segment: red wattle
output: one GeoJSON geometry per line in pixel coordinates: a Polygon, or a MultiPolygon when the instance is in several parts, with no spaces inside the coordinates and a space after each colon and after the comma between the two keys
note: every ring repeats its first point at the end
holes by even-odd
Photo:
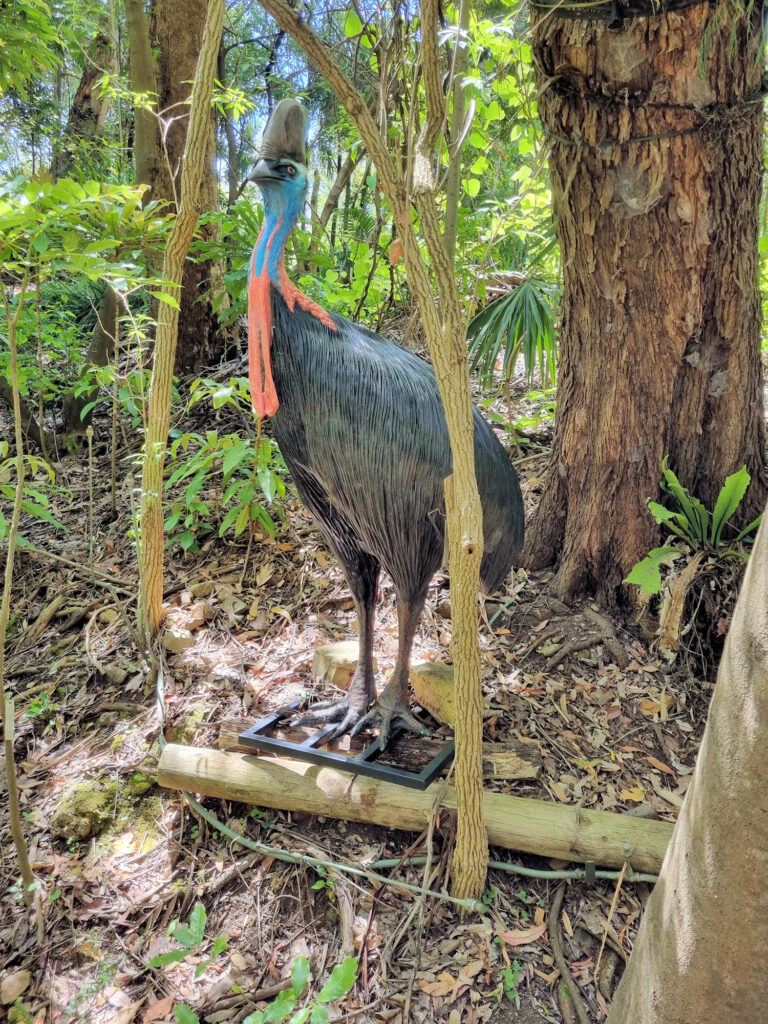
{"type": "MultiPolygon", "coordinates": [[[[249,377],[253,407],[258,417],[271,416],[278,410],[279,404],[271,368],[270,352],[272,333],[270,282],[268,267],[271,245],[282,223],[279,219],[267,243],[261,273],[256,276],[255,269],[256,251],[262,236],[261,234],[251,257],[248,285],[248,331],[249,377]]],[[[304,310],[314,316],[330,330],[337,331],[336,326],[327,311],[299,290],[288,278],[281,253],[280,266],[280,289],[289,308],[292,313],[297,304],[304,310]]]]}

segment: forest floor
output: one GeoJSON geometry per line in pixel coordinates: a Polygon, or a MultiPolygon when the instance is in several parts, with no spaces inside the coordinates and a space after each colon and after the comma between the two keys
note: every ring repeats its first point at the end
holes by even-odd
{"type": "MultiPolygon", "coordinates": [[[[361,957],[355,982],[325,991],[327,1020],[370,1022],[575,1021],[575,1010],[563,987],[549,935],[554,927],[590,1018],[603,1020],[650,889],[645,883],[570,881],[555,921],[548,920],[560,881],[490,870],[484,913],[462,917],[450,903],[335,872],[327,875],[277,859],[286,850],[364,867],[378,860],[430,853],[430,868],[403,863],[391,877],[439,891],[449,890],[450,819],[428,836],[209,799],[202,803],[235,832],[273,847],[276,853],[249,851],[212,828],[180,795],[155,783],[160,739],[215,748],[222,722],[236,718],[245,726],[291,699],[325,688],[311,676],[317,646],[357,636],[349,592],[316,527],[293,496],[275,538],[206,540],[199,555],[168,551],[165,597],[175,626],[192,634],[193,644],[166,656],[163,712],[148,685],[135,630],[137,574],[128,485],[118,493],[116,519],[110,514],[108,425],[97,423],[94,557],[89,566],[87,460],[80,451],[62,459],[57,480],[72,496],[53,510],[69,529],[64,538],[43,524],[25,524],[25,537],[46,554],[18,552],[6,677],[15,698],[16,755],[25,828],[43,912],[39,917],[23,904],[3,793],[0,841],[3,898],[0,922],[0,999],[13,1020],[47,1023],[189,1021],[236,1022],[271,1005],[264,1020],[283,1020],[273,1002],[307,958],[312,978],[296,1007],[313,1006],[333,968],[351,954],[361,957]],[[190,927],[168,934],[174,920],[190,927]]],[[[611,620],[589,604],[572,610],[546,600],[547,574],[512,573],[505,594],[488,603],[480,634],[484,668],[485,740],[527,742],[537,750],[534,778],[487,781],[490,788],[570,805],[673,820],[691,778],[712,684],[660,658],[638,627],[611,620]]],[[[415,661],[449,660],[451,629],[447,579],[437,576],[416,638],[415,661]]],[[[382,679],[393,669],[397,638],[394,593],[384,578],[377,607],[376,655],[382,679]]],[[[548,455],[545,433],[518,460],[528,515],[534,507],[548,455]]],[[[575,866],[492,848],[493,859],[544,871],[575,866]]]]}

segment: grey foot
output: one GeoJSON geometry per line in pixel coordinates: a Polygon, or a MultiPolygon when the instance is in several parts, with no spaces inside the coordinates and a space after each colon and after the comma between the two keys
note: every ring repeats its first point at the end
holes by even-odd
{"type": "Polygon", "coordinates": [[[430,730],[416,719],[404,700],[395,700],[388,698],[385,691],[366,715],[357,722],[351,730],[351,735],[355,735],[365,728],[379,728],[379,745],[382,750],[386,748],[393,724],[398,723],[406,730],[424,736],[430,736],[430,730]]]}
{"type": "Polygon", "coordinates": [[[367,705],[351,702],[347,697],[337,701],[324,701],[313,706],[311,710],[292,723],[298,726],[325,726],[335,723],[339,724],[329,739],[335,739],[351,730],[358,731],[355,727],[365,719],[366,715],[367,705]]]}

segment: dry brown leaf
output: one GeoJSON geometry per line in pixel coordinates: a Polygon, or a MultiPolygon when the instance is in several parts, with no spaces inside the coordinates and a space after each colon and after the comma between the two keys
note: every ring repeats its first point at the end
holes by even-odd
{"type": "Polygon", "coordinates": [[[550,782],[550,787],[560,801],[567,804],[569,799],[567,789],[560,782],[550,782]]]}
{"type": "Polygon", "coordinates": [[[440,981],[433,982],[419,981],[419,987],[427,994],[433,996],[437,996],[441,997],[447,995],[452,991],[454,987],[453,983],[448,984],[440,981]]]}
{"type": "Polygon", "coordinates": [[[675,778],[675,772],[667,765],[653,756],[647,755],[646,760],[655,768],[675,778]]]}
{"type": "Polygon", "coordinates": [[[546,932],[546,923],[523,930],[512,930],[498,933],[498,937],[505,943],[512,946],[520,946],[529,944],[538,940],[546,932]]]}
{"type": "Polygon", "coordinates": [[[649,779],[654,790],[659,797],[671,805],[679,809],[683,803],[683,798],[678,794],[668,790],[663,787],[660,780],[655,775],[650,775],[649,779]]]}
{"type": "Polygon", "coordinates": [[[402,240],[399,238],[395,238],[389,248],[389,261],[392,266],[396,266],[402,258],[404,253],[404,246],[402,240]]]}
{"type": "Polygon", "coordinates": [[[572,938],[574,933],[569,917],[566,911],[563,909],[561,913],[561,920],[563,928],[567,935],[572,938]]]}
{"type": "Polygon", "coordinates": [[[31,973],[27,970],[22,969],[4,976],[0,982],[0,1002],[5,1005],[13,1003],[28,987],[31,981],[31,973]]]}
{"type": "Polygon", "coordinates": [[[145,999],[141,999],[117,1010],[113,1010],[108,1018],[110,1024],[132,1024],[140,1007],[143,1003],[145,999]]]}
{"type": "Polygon", "coordinates": [[[675,706],[675,698],[670,694],[662,694],[658,699],[650,698],[641,698],[638,702],[639,708],[643,715],[650,717],[661,712],[663,707],[665,714],[675,706]]]}
{"type": "Polygon", "coordinates": [[[142,1024],[151,1024],[151,1022],[163,1020],[171,1011],[176,997],[172,994],[154,1003],[148,1007],[142,1017],[142,1024]]]}

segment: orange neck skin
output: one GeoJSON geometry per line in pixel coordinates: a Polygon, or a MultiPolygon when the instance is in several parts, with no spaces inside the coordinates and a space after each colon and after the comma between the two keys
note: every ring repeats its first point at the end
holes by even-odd
{"type": "Polygon", "coordinates": [[[253,251],[250,262],[248,288],[248,323],[249,377],[253,404],[257,417],[272,416],[277,411],[279,404],[271,369],[270,351],[272,335],[272,323],[270,286],[274,285],[281,292],[290,311],[294,312],[297,304],[320,321],[329,330],[336,331],[336,327],[327,311],[301,292],[289,279],[284,263],[285,233],[283,229],[283,217],[274,221],[270,217],[266,220],[253,251]]]}

